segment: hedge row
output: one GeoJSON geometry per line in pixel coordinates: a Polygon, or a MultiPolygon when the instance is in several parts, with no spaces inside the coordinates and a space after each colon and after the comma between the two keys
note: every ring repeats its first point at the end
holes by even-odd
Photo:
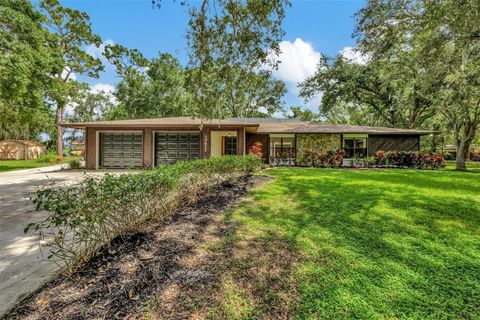
{"type": "Polygon", "coordinates": [[[399,167],[425,169],[436,169],[444,166],[444,158],[440,155],[431,153],[416,151],[377,151],[374,156],[344,160],[345,154],[344,149],[332,152],[317,152],[305,151],[301,154],[297,156],[297,165],[303,166],[326,167],[399,167]]]}
{"type": "Polygon", "coordinates": [[[261,167],[261,160],[253,156],[227,156],[201,160],[179,162],[172,165],[162,166],[150,171],[115,175],[107,174],[99,178],[88,176],[78,185],[68,187],[53,185],[39,189],[36,193],[33,201],[37,210],[45,210],[49,214],[44,221],[28,225],[25,232],[32,229],[47,237],[51,253],[49,257],[59,259],[66,265],[67,269],[71,271],[91,257],[101,247],[107,244],[117,236],[141,230],[146,222],[158,221],[167,217],[180,205],[196,201],[199,194],[207,192],[222,183],[232,182],[242,176],[250,174],[261,167]]]}
{"type": "Polygon", "coordinates": [[[345,151],[343,150],[323,152],[318,152],[305,150],[304,152],[297,157],[297,164],[301,166],[326,167],[341,167],[343,160],[345,156],[345,151]]]}
{"type": "Polygon", "coordinates": [[[377,151],[374,156],[376,164],[382,166],[392,166],[413,168],[424,169],[437,169],[442,167],[445,165],[443,156],[434,153],[422,152],[418,151],[414,152],[394,151],[377,151]]]}

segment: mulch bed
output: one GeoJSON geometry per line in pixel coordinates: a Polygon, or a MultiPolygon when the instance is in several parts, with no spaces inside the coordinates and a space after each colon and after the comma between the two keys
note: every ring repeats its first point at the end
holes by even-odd
{"type": "Polygon", "coordinates": [[[201,197],[195,204],[183,207],[176,211],[169,220],[160,225],[150,226],[145,231],[116,238],[96,256],[73,275],[63,275],[46,284],[5,315],[5,319],[132,319],[182,319],[195,318],[192,312],[208,302],[198,301],[188,303],[197,293],[209,291],[215,284],[218,276],[212,262],[223,257],[210,257],[198,250],[198,246],[207,241],[212,237],[220,237],[229,230],[220,219],[228,208],[235,204],[236,200],[247,193],[249,188],[273,178],[262,176],[244,177],[233,185],[222,185],[209,194],[201,197]]]}

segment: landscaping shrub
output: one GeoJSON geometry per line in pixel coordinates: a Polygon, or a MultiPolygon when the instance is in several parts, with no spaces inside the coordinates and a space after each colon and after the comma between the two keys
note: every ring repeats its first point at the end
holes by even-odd
{"type": "Polygon", "coordinates": [[[476,151],[474,151],[470,152],[470,158],[469,156],[470,161],[476,161],[474,162],[480,161],[480,150],[476,151]]]}
{"type": "Polygon", "coordinates": [[[96,253],[98,249],[108,243],[117,236],[135,232],[142,228],[146,222],[155,222],[166,218],[180,205],[195,201],[200,193],[205,193],[222,183],[230,183],[242,176],[250,174],[261,167],[261,161],[258,157],[224,156],[204,160],[184,161],[171,165],[158,167],[154,170],[116,175],[107,174],[100,178],[88,176],[78,185],[64,186],[51,185],[38,190],[33,200],[37,210],[44,210],[48,212],[47,218],[41,222],[28,225],[24,232],[32,229],[49,239],[48,245],[52,254],[48,257],[59,259],[65,263],[68,271],[72,271],[96,253]]]}
{"type": "Polygon", "coordinates": [[[263,146],[263,144],[262,143],[257,141],[248,149],[248,155],[254,155],[260,158],[263,158],[264,154],[262,150],[263,146]]]}
{"type": "Polygon", "coordinates": [[[326,167],[341,167],[345,154],[344,150],[333,151],[323,152],[318,152],[305,150],[298,158],[299,165],[303,166],[326,167]]]}
{"type": "Polygon", "coordinates": [[[70,169],[79,169],[80,167],[80,160],[78,159],[72,159],[67,163],[69,163],[70,169]]]}
{"type": "Polygon", "coordinates": [[[62,161],[62,158],[54,154],[45,154],[47,155],[43,155],[37,158],[37,162],[46,163],[55,164],[62,161]]]}
{"type": "Polygon", "coordinates": [[[432,153],[416,151],[412,152],[400,151],[378,151],[374,154],[378,166],[389,166],[402,167],[424,169],[437,169],[442,167],[445,165],[443,156],[432,153]]]}

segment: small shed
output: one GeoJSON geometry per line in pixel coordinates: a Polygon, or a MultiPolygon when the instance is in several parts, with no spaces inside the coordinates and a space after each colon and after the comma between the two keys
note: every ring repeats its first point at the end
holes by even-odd
{"type": "Polygon", "coordinates": [[[41,155],[45,154],[46,150],[46,146],[38,142],[27,140],[12,140],[8,139],[6,140],[0,141],[0,160],[21,160],[36,159],[41,155]]]}
{"type": "Polygon", "coordinates": [[[83,140],[79,139],[81,140],[75,140],[70,143],[71,147],[71,154],[77,156],[83,156],[85,153],[85,140],[83,140]]]}

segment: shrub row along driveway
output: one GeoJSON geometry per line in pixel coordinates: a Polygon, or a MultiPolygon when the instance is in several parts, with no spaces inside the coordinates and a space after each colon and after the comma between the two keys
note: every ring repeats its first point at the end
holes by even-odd
{"type": "MultiPolygon", "coordinates": [[[[41,212],[28,212],[34,208],[29,199],[33,193],[39,186],[47,184],[52,180],[63,183],[73,183],[86,174],[81,170],[58,170],[62,167],[58,165],[46,168],[42,168],[10,172],[0,174],[0,298],[0,316],[16,302],[20,297],[33,291],[45,282],[58,267],[45,259],[46,254],[40,250],[38,236],[24,234],[23,230],[27,224],[42,219],[45,215],[41,212]]],[[[101,175],[105,172],[96,172],[91,174],[101,175]]]]}

